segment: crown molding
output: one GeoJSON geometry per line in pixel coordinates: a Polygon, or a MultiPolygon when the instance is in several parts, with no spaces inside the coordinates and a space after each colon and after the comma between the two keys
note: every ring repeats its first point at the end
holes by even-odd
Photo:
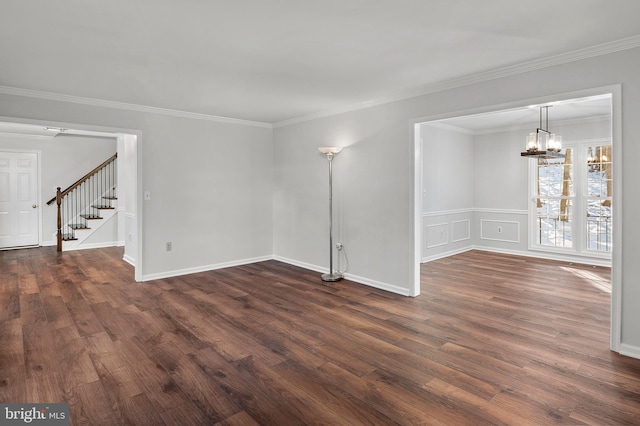
{"type": "Polygon", "coordinates": [[[24,133],[6,132],[0,132],[0,137],[20,138],[34,140],[53,140],[55,136],[53,134],[49,136],[33,134],[24,133]]]}
{"type": "MultiPolygon", "coordinates": [[[[568,125],[581,125],[606,121],[611,121],[611,115],[602,115],[598,116],[594,116],[560,120],[554,120],[553,125],[554,129],[561,126],[568,125]]],[[[536,123],[532,124],[526,124],[513,126],[492,128],[472,131],[469,131],[475,136],[499,133],[514,131],[519,131],[535,129],[536,123]]]]}
{"type": "Polygon", "coordinates": [[[333,110],[326,111],[293,118],[273,123],[274,128],[282,127],[339,114],[412,98],[447,90],[502,78],[582,60],[631,49],[640,47],[640,35],[630,37],[539,59],[529,61],[514,65],[499,68],[437,83],[427,85],[411,92],[398,93],[394,96],[369,101],[333,110]]]}
{"type": "Polygon", "coordinates": [[[260,122],[206,114],[163,108],[105,100],[75,96],[50,92],[4,86],[0,86],[0,93],[10,95],[57,101],[63,102],[125,110],[187,118],[256,127],[269,128],[273,127],[271,123],[260,122]]]}
{"type": "Polygon", "coordinates": [[[482,72],[423,86],[415,90],[400,93],[387,97],[355,104],[340,108],[320,112],[271,123],[247,120],[143,105],[75,96],[51,92],[5,86],[0,86],[0,94],[11,95],[117,109],[165,115],[178,117],[265,128],[277,128],[335,115],[367,108],[479,83],[537,70],[572,62],[640,47],[640,35],[638,35],[577,50],[544,58],[482,72]]]}
{"type": "Polygon", "coordinates": [[[429,122],[421,123],[431,127],[436,128],[457,133],[474,136],[477,134],[477,131],[472,130],[457,126],[442,122],[438,121],[432,121],[434,122],[429,122]]]}

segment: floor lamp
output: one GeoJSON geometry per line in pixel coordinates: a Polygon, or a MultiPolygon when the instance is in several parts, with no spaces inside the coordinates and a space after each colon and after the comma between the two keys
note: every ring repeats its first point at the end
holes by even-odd
{"type": "Polygon", "coordinates": [[[343,275],[333,270],[333,218],[332,195],[332,163],[334,156],[341,152],[342,148],[340,147],[320,147],[319,150],[322,154],[325,154],[329,162],[329,252],[330,262],[329,273],[323,274],[321,277],[323,281],[334,282],[343,279],[343,275]]]}

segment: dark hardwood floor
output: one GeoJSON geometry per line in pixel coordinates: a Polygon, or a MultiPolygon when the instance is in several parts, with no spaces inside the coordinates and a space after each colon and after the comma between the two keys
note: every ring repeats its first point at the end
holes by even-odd
{"type": "Polygon", "coordinates": [[[132,268],[121,260],[121,248],[57,253],[51,248],[0,252],[0,402],[69,402],[72,424],[194,425],[395,424],[473,425],[496,424],[640,424],[640,360],[624,357],[609,351],[610,269],[585,266],[474,251],[422,265],[422,296],[410,299],[350,282],[324,283],[317,273],[273,261],[144,283],[134,283],[132,268]]]}

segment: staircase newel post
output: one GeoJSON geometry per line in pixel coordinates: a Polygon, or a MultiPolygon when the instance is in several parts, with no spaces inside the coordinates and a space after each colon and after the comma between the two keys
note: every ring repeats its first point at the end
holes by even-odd
{"type": "Polygon", "coordinates": [[[62,227],[61,208],[62,198],[61,191],[61,187],[57,187],[56,197],[57,209],[57,251],[60,252],[62,251],[62,227]]]}

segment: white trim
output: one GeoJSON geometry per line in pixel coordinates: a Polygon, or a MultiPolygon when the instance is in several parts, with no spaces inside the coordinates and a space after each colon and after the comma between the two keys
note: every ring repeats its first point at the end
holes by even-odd
{"type": "MultiPolygon", "coordinates": [[[[355,275],[346,273],[343,278],[356,283],[365,285],[405,296],[412,296],[410,290],[391,284],[373,280],[355,275]]],[[[273,256],[271,259],[284,263],[321,273],[327,272],[327,268],[279,256],[273,256]]]]}
{"type": "Polygon", "coordinates": [[[451,239],[451,243],[453,243],[461,241],[470,240],[472,236],[471,233],[471,222],[468,218],[463,220],[451,221],[450,224],[451,231],[450,233],[451,239]],[[453,236],[454,224],[460,223],[464,223],[466,222],[467,224],[467,237],[458,239],[454,239],[453,236]]]}
{"type": "Polygon", "coordinates": [[[422,152],[423,142],[421,134],[421,127],[420,123],[410,123],[414,135],[413,190],[412,207],[410,211],[412,215],[411,226],[412,224],[413,250],[413,265],[412,272],[413,274],[411,286],[410,296],[417,297],[421,291],[421,271],[420,267],[422,251],[423,237],[423,220],[420,214],[423,208],[423,197],[422,199],[424,177],[422,164],[423,160],[423,154],[422,152]]]}
{"type": "Polygon", "coordinates": [[[463,214],[468,214],[473,213],[474,209],[470,208],[471,209],[461,209],[442,211],[430,212],[422,213],[422,217],[424,218],[429,217],[435,217],[448,215],[463,214]]]}
{"type": "Polygon", "coordinates": [[[270,260],[274,258],[271,256],[261,256],[263,257],[250,258],[214,264],[182,269],[178,270],[168,271],[152,274],[146,274],[142,276],[142,281],[149,281],[185,275],[215,270],[225,268],[245,265],[270,260]]]}
{"type": "Polygon", "coordinates": [[[476,213],[499,214],[528,215],[528,210],[510,209],[503,209],[481,208],[468,208],[466,209],[460,209],[439,211],[422,213],[421,215],[423,218],[430,217],[435,217],[448,215],[463,214],[476,213]]]}
{"type": "Polygon", "coordinates": [[[52,140],[56,136],[52,135],[49,136],[23,133],[0,132],[0,137],[27,139],[46,140],[52,140]]]}
{"type": "Polygon", "coordinates": [[[501,214],[524,215],[528,215],[528,211],[527,210],[505,209],[501,209],[479,208],[475,208],[472,210],[476,213],[497,214],[501,214]]]}
{"type": "Polygon", "coordinates": [[[515,250],[506,249],[486,246],[474,245],[469,249],[497,253],[508,254],[526,257],[564,262],[607,267],[611,267],[611,262],[606,259],[583,258],[566,256],[559,254],[544,252],[535,252],[515,250]]]}
{"type": "Polygon", "coordinates": [[[623,145],[622,140],[622,86],[618,84],[610,87],[612,110],[612,131],[611,140],[613,153],[613,196],[619,208],[613,208],[613,243],[611,265],[612,263],[612,272],[611,281],[612,285],[611,302],[611,349],[618,352],[621,350],[622,324],[622,284],[622,207],[624,201],[622,194],[623,145]]]}
{"type": "Polygon", "coordinates": [[[622,355],[640,359],[640,347],[627,344],[623,343],[624,344],[620,344],[620,348],[619,353],[622,355]]]}
{"type": "Polygon", "coordinates": [[[440,259],[463,253],[470,251],[474,249],[473,247],[466,247],[454,250],[422,258],[421,263],[426,263],[440,259]]]}
{"type": "Polygon", "coordinates": [[[414,297],[408,289],[391,284],[362,277],[350,274],[344,274],[345,279],[361,284],[365,285],[382,290],[397,294],[404,296],[408,296],[414,297]]]}
{"type": "MultiPolygon", "coordinates": [[[[247,120],[150,106],[69,95],[51,92],[5,86],[0,86],[0,93],[11,95],[110,108],[166,115],[187,118],[266,128],[277,128],[339,114],[394,102],[497,79],[577,61],[635,48],[640,47],[640,35],[638,35],[560,54],[469,75],[454,79],[426,85],[416,90],[406,91],[393,96],[302,116],[271,123],[247,120]]],[[[468,114],[458,114],[454,116],[470,115],[468,114]]],[[[430,121],[438,121],[433,117],[430,121]]],[[[423,122],[428,120],[418,120],[423,122]]]]}
{"type": "MultiPolygon", "coordinates": [[[[603,116],[595,116],[580,118],[561,120],[554,120],[554,128],[565,125],[582,125],[601,122],[605,121],[609,121],[610,115],[603,116]]],[[[487,135],[487,134],[502,133],[510,131],[531,130],[531,125],[519,125],[517,126],[511,126],[486,129],[471,131],[474,136],[487,135]]]]}
{"type": "Polygon", "coordinates": [[[255,127],[274,128],[270,123],[260,122],[220,116],[163,108],[113,101],[75,96],[51,92],[11,87],[7,86],[0,86],[0,93],[10,95],[65,102],[86,105],[157,114],[186,118],[211,121],[255,127]]]}
{"type": "MultiPolygon", "coordinates": [[[[587,195],[586,187],[587,183],[585,148],[595,145],[609,145],[613,146],[612,137],[604,138],[581,138],[568,140],[563,143],[564,147],[572,149],[574,153],[573,160],[573,173],[574,195],[564,196],[544,196],[543,199],[560,200],[573,200],[573,217],[582,219],[572,221],[572,243],[570,247],[546,245],[537,242],[539,231],[537,221],[537,209],[535,200],[541,197],[537,195],[536,161],[529,161],[528,178],[529,216],[527,222],[529,239],[527,248],[532,251],[543,251],[563,253],[583,257],[611,259],[611,252],[588,250],[586,238],[587,232],[586,219],[586,203],[596,198],[587,195]]],[[[613,199],[613,197],[598,198],[598,200],[613,199]]]]}
{"type": "Polygon", "coordinates": [[[478,133],[475,131],[445,123],[436,121],[436,122],[425,123],[430,127],[437,128],[457,133],[474,136],[478,133]]]}
{"type": "Polygon", "coordinates": [[[124,255],[123,258],[123,260],[135,268],[135,259],[127,255],[124,255]]]}
{"type": "MultiPolygon", "coordinates": [[[[377,100],[357,104],[350,106],[289,119],[273,123],[274,128],[282,127],[303,122],[384,104],[434,93],[520,74],[608,54],[640,47],[640,35],[626,38],[544,58],[474,74],[455,79],[424,86],[420,89],[377,100]]],[[[420,120],[420,122],[431,121],[436,121],[436,119],[420,120]]],[[[456,114],[455,116],[471,115],[469,114],[456,114]]],[[[495,111],[506,108],[499,108],[495,111]]]]}
{"type": "Polygon", "coordinates": [[[101,248],[114,247],[118,247],[122,245],[120,241],[113,241],[109,242],[104,242],[84,244],[78,246],[71,249],[65,250],[63,251],[76,251],[81,250],[101,248]]]}

